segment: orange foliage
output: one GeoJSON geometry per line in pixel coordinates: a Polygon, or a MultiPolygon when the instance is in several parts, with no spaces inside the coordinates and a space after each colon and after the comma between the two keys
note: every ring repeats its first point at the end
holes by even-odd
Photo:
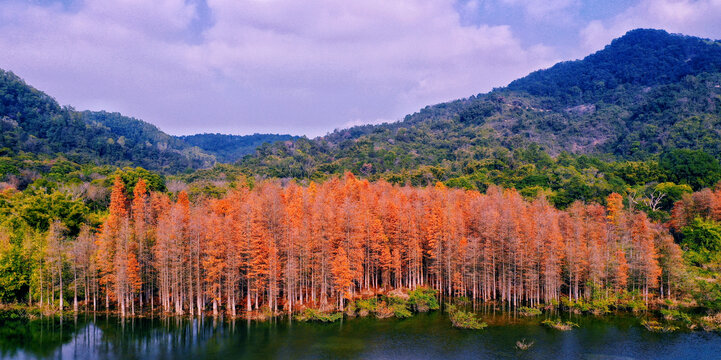
{"type": "MultiPolygon", "coordinates": [[[[429,188],[400,187],[381,181],[370,183],[350,175],[306,186],[278,181],[262,181],[253,188],[240,187],[220,199],[190,201],[186,193],[179,193],[175,202],[163,194],[149,194],[142,179],[135,188],[129,219],[121,181],[116,181],[111,198],[111,211],[102,228],[96,256],[107,300],[132,306],[144,298],[136,294],[146,289],[145,302],[158,301],[164,311],[179,313],[212,310],[215,315],[223,309],[233,316],[239,306],[250,312],[265,307],[272,311],[292,311],[308,304],[323,306],[332,298],[342,308],[345,300],[361,292],[430,286],[450,296],[468,296],[475,301],[501,301],[516,305],[534,305],[567,296],[573,299],[589,298],[593,289],[643,289],[645,295],[670,294],[681,252],[665,229],[651,223],[644,214],[624,210],[620,194],[609,195],[607,208],[597,204],[574,203],[567,211],[557,210],[542,197],[529,203],[515,190],[492,187],[484,194],[437,185],[429,188]],[[110,291],[121,275],[125,291],[110,291]],[[117,253],[123,253],[122,266],[117,265],[117,253]],[[121,236],[124,228],[134,236],[121,236]]],[[[715,201],[705,205],[710,216],[716,216],[715,201]]]]}

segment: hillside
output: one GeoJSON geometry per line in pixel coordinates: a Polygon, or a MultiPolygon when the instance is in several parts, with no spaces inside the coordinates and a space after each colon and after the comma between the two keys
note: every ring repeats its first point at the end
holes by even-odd
{"type": "Polygon", "coordinates": [[[69,107],[62,107],[50,96],[25,83],[21,78],[11,72],[0,70],[0,147],[5,155],[23,152],[38,156],[55,157],[58,153],[79,164],[111,165],[120,167],[135,166],[171,174],[190,170],[210,167],[217,162],[235,162],[264,142],[295,139],[290,135],[258,134],[246,136],[204,134],[187,137],[179,137],[168,135],[152,124],[116,113],[85,111],[79,112],[69,107]]]}
{"type": "Polygon", "coordinates": [[[560,63],[548,69],[538,71],[491,92],[424,108],[398,122],[349,128],[314,139],[258,134],[247,136],[208,134],[174,137],[145,122],[115,113],[80,111],[61,106],[48,95],[38,91],[10,72],[0,72],[0,144],[4,181],[8,170],[17,175],[20,184],[28,183],[55,164],[43,164],[30,168],[19,154],[52,158],[60,155],[77,164],[137,166],[171,175],[210,167],[216,162],[237,162],[236,168],[220,167],[187,175],[186,180],[230,180],[241,173],[252,176],[322,180],[348,170],[364,177],[403,184],[426,185],[441,181],[449,186],[483,190],[492,185],[514,187],[529,197],[545,191],[554,205],[565,206],[576,199],[601,201],[609,192],[668,181],[700,188],[714,181],[719,176],[718,159],[721,155],[721,43],[657,30],[635,30],[614,41],[604,49],[581,60],[560,63]],[[680,164],[686,160],[698,165],[679,173],[680,164]],[[679,153],[679,148],[693,151],[679,153]]]}
{"type": "Polygon", "coordinates": [[[44,154],[53,156],[60,152],[71,160],[81,163],[112,164],[118,166],[139,166],[149,169],[167,172],[211,166],[216,161],[213,157],[189,146],[182,141],[164,133],[151,124],[115,113],[97,112],[78,112],[68,107],[62,107],[50,96],[28,85],[13,73],[0,70],[0,115],[2,130],[0,141],[0,148],[7,148],[13,152],[26,152],[40,155],[44,154]]]}
{"type": "Polygon", "coordinates": [[[246,155],[253,154],[256,148],[264,143],[273,143],[279,141],[297,140],[298,136],[275,134],[230,135],[226,134],[210,133],[205,133],[178,137],[181,140],[188,144],[199,148],[210,154],[213,154],[219,162],[226,163],[232,163],[238,161],[246,155]]]}
{"type": "MultiPolygon", "coordinates": [[[[655,161],[660,154],[676,149],[700,150],[717,158],[721,157],[721,43],[688,36],[669,34],[663,30],[632,30],[602,50],[581,60],[561,63],[512,82],[508,87],[450,102],[427,107],[399,122],[355,127],[337,131],[316,139],[299,139],[294,142],[260,146],[253,156],[246,158],[239,164],[251,173],[278,177],[318,178],[348,170],[358,174],[400,182],[425,183],[419,176],[430,181],[444,181],[476,175],[482,170],[481,182],[488,184],[495,171],[531,164],[537,170],[557,160],[559,154],[589,155],[609,161],[655,161]],[[542,153],[554,156],[556,160],[550,159],[542,153]]],[[[582,164],[579,168],[598,172],[601,165],[582,164]]]]}

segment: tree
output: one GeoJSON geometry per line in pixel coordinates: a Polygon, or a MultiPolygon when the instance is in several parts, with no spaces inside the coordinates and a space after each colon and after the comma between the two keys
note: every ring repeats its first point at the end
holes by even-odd
{"type": "MultiPolygon", "coordinates": [[[[51,221],[48,232],[26,244],[21,232],[0,231],[0,282],[2,299],[15,299],[31,283],[42,304],[65,306],[66,290],[72,290],[74,310],[105,297],[105,311],[115,310],[122,316],[133,316],[138,304],[167,313],[199,315],[210,308],[215,317],[223,310],[234,318],[245,299],[244,311],[293,312],[305,306],[325,307],[329,301],[341,309],[359,293],[431,286],[444,297],[470,296],[475,306],[479,300],[501,302],[513,307],[554,303],[565,297],[572,301],[610,297],[611,292],[640,290],[646,300],[655,296],[671,297],[683,287],[684,271],[681,250],[663,224],[654,223],[640,209],[625,209],[620,193],[609,194],[606,206],[575,201],[565,211],[553,207],[543,194],[529,202],[516,190],[490,186],[485,194],[472,190],[450,189],[440,184],[426,188],[393,185],[384,181],[370,182],[349,175],[306,186],[270,179],[251,186],[240,185],[217,198],[197,198],[192,201],[184,190],[174,195],[147,191],[144,178],[137,181],[129,205],[122,180],[115,178],[108,213],[96,234],[90,226],[81,226],[77,237],[71,243],[64,239],[70,234],[60,221],[51,221]],[[27,258],[33,278],[8,276],[27,258]]],[[[714,262],[721,250],[721,228],[715,220],[720,190],[707,189],[683,196],[674,207],[671,225],[693,263],[714,262]]],[[[7,213],[7,195],[0,194],[0,212],[7,213]]],[[[9,221],[1,226],[21,226],[9,221]]]]}
{"type": "Polygon", "coordinates": [[[57,286],[59,293],[59,307],[60,311],[64,311],[64,270],[66,249],[64,249],[65,245],[65,233],[67,230],[60,221],[56,220],[51,223],[48,233],[47,240],[47,253],[46,257],[48,269],[51,277],[50,281],[50,285],[53,290],[50,297],[55,298],[55,286],[57,286]]]}
{"type": "Polygon", "coordinates": [[[721,225],[712,220],[705,220],[697,217],[689,224],[681,229],[683,236],[682,246],[692,251],[689,255],[695,262],[701,264],[717,258],[717,256],[721,250],[721,225]]]}
{"type": "Polygon", "coordinates": [[[620,214],[623,209],[623,198],[617,193],[612,193],[606,198],[607,205],[608,219],[615,223],[618,221],[620,214]]]}
{"type": "Polygon", "coordinates": [[[678,149],[674,149],[662,154],[659,160],[659,166],[665,173],[668,179],[673,182],[679,184],[687,184],[696,190],[712,186],[721,179],[721,166],[718,160],[710,155],[700,150],[678,149]]]}
{"type": "MultiPolygon", "coordinates": [[[[78,281],[84,292],[84,299],[86,302],[86,310],[88,310],[88,302],[90,298],[92,284],[96,281],[94,274],[95,273],[94,258],[96,250],[95,238],[87,224],[81,228],[78,237],[73,241],[71,250],[73,274],[73,308],[74,312],[78,312],[78,281]]],[[[95,304],[95,299],[92,304],[95,304]]],[[[93,310],[96,310],[94,305],[93,310]]]]}
{"type": "Polygon", "coordinates": [[[654,188],[654,192],[658,194],[657,197],[664,196],[659,199],[659,205],[661,209],[667,210],[672,208],[673,204],[678,201],[682,199],[685,194],[690,194],[693,190],[689,185],[685,184],[678,185],[671,182],[658,183],[654,188]]]}
{"type": "Polygon", "coordinates": [[[658,264],[658,254],[653,239],[653,234],[647,216],[642,211],[633,216],[632,233],[632,239],[636,253],[637,258],[634,265],[634,272],[638,274],[645,300],[648,301],[649,291],[650,288],[657,288],[661,274],[661,269],[658,264]]]}
{"type": "MultiPolygon", "coordinates": [[[[128,266],[134,269],[137,265],[137,279],[133,279],[134,283],[138,286],[140,308],[143,309],[143,283],[147,281],[147,270],[150,260],[150,248],[148,240],[149,201],[146,184],[144,180],[140,177],[137,181],[133,190],[133,197],[131,209],[133,224],[133,243],[137,248],[137,254],[130,254],[128,260],[128,266]]],[[[147,299],[151,296],[150,292],[147,288],[145,296],[147,299]]]]}
{"type": "Polygon", "coordinates": [[[353,277],[346,251],[340,246],[336,251],[333,259],[332,266],[334,281],[338,294],[338,302],[339,310],[344,309],[344,300],[349,295],[353,277]]]}

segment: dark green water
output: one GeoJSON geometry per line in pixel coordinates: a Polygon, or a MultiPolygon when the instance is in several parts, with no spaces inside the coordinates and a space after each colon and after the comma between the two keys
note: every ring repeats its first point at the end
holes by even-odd
{"type": "Polygon", "coordinates": [[[295,359],[361,358],[366,359],[641,359],[721,359],[721,334],[703,332],[651,333],[639,326],[639,320],[632,317],[581,317],[573,319],[582,326],[571,331],[562,332],[537,325],[539,320],[511,320],[500,318],[487,318],[491,324],[487,329],[475,331],[454,329],[442,313],[419,314],[407,320],[365,318],[346,320],[342,323],[324,324],[290,322],[283,320],[272,322],[225,321],[174,319],[138,319],[122,321],[102,316],[80,317],[68,320],[46,319],[23,323],[5,323],[0,328],[0,358],[9,359],[295,359]],[[524,339],[536,342],[528,351],[515,349],[515,341],[524,339]]]}

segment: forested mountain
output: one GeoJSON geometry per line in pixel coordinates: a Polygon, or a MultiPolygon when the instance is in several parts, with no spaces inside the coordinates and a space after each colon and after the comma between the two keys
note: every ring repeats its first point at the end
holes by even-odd
{"type": "Polygon", "coordinates": [[[188,137],[179,137],[168,135],[152,124],[116,113],[85,111],[79,112],[69,107],[62,107],[51,97],[27,84],[20,78],[11,72],[0,70],[0,146],[4,154],[23,152],[54,157],[58,153],[77,163],[107,164],[117,166],[140,166],[144,168],[167,173],[176,173],[191,169],[207,168],[217,161],[232,162],[251,152],[263,142],[293,139],[290,135],[258,134],[245,136],[205,134],[188,137]]]}
{"type": "Polygon", "coordinates": [[[279,141],[285,141],[298,139],[298,136],[275,134],[260,134],[256,133],[251,135],[233,135],[214,133],[205,133],[178,137],[189,145],[198,147],[206,152],[214,155],[219,162],[226,163],[232,163],[238,161],[244,156],[254,153],[255,149],[264,143],[273,143],[279,141]]]}
{"type": "MultiPolygon", "coordinates": [[[[37,154],[63,154],[74,162],[134,166],[171,173],[211,166],[215,161],[231,163],[258,150],[239,164],[249,173],[275,177],[322,178],[348,170],[362,176],[419,184],[451,180],[482,189],[494,181],[493,170],[506,171],[529,163],[540,169],[563,153],[592,155],[605,160],[655,161],[660,153],[677,148],[701,150],[718,158],[721,154],[721,42],[663,32],[662,30],[633,30],[604,49],[581,60],[560,63],[548,69],[537,71],[489,93],[427,107],[397,123],[360,126],[336,131],[316,139],[260,134],[245,136],[207,134],[173,137],[145,122],[115,113],[78,111],[60,105],[49,96],[33,88],[11,72],[0,71],[0,148],[37,154]]],[[[518,181],[504,181],[503,185],[518,186],[518,181]]]]}
{"type": "MultiPolygon", "coordinates": [[[[721,179],[721,58],[721,43],[657,30],[635,30],[614,41],[604,49],[581,60],[561,63],[512,82],[508,87],[446,103],[429,106],[394,123],[360,126],[336,131],[315,139],[259,134],[247,136],[208,134],[174,137],[145,122],[115,113],[78,111],[60,106],[53,98],[33,88],[11,72],[0,72],[0,162],[1,180],[22,188],[44,174],[65,169],[84,172],[83,179],[90,179],[99,169],[81,169],[82,165],[138,166],[170,175],[209,167],[216,162],[238,163],[236,167],[222,166],[185,175],[185,181],[211,180],[232,181],[240,175],[321,180],[349,171],[372,180],[383,179],[396,184],[429,185],[442,180],[447,186],[483,190],[493,185],[515,188],[530,199],[543,191],[553,204],[564,208],[575,200],[603,202],[610,192],[654,192],[657,184],[672,182],[699,190],[721,179]],[[63,161],[54,161],[60,153],[63,161]]],[[[204,192],[218,193],[213,184],[204,184],[204,192]]]]}
{"type": "MultiPolygon", "coordinates": [[[[721,154],[721,42],[663,32],[662,30],[632,30],[602,50],[581,60],[561,63],[513,82],[508,87],[450,102],[427,107],[399,122],[355,127],[336,131],[323,137],[261,146],[254,155],[243,160],[241,164],[251,173],[277,177],[321,178],[347,170],[373,178],[384,178],[393,182],[421,184],[439,181],[453,181],[479,188],[498,182],[497,172],[511,172],[519,179],[501,180],[501,184],[519,187],[520,180],[535,175],[543,168],[573,165],[578,176],[595,181],[610,181],[610,174],[597,175],[606,167],[597,160],[582,159],[583,164],[576,164],[579,155],[588,155],[608,161],[650,161],[653,168],[660,154],[676,149],[700,150],[718,158],[721,154]],[[563,163],[559,164],[557,155],[565,152],[575,156],[561,156],[563,163]]],[[[554,171],[544,171],[544,176],[531,182],[547,184],[554,171]]]]}
{"type": "Polygon", "coordinates": [[[13,73],[0,70],[0,115],[2,130],[0,141],[0,148],[7,148],[15,153],[20,151],[38,154],[53,154],[62,153],[70,159],[82,163],[112,164],[119,166],[133,165],[161,171],[181,170],[211,166],[214,162],[213,157],[189,146],[180,140],[166,134],[150,124],[115,113],[97,112],[78,112],[68,107],[62,107],[50,96],[28,85],[13,73]]]}

